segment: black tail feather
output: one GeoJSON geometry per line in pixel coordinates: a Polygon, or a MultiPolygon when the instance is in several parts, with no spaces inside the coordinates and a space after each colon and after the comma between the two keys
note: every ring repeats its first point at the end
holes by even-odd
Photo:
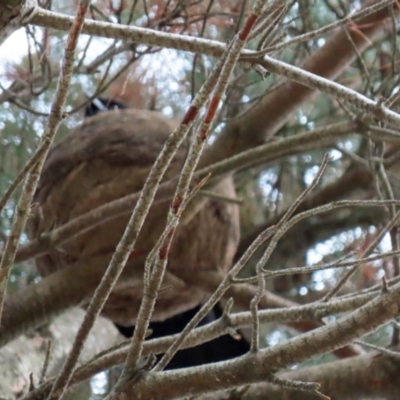
{"type": "MultiPolygon", "coordinates": [[[[218,338],[195,347],[181,350],[176,354],[169,364],[166,369],[174,369],[190,367],[227,360],[246,354],[250,348],[248,342],[243,338],[237,340],[229,335],[225,335],[218,338]]],[[[149,327],[153,332],[150,338],[157,338],[181,332],[188,323],[199,310],[200,306],[193,309],[175,316],[162,322],[152,322],[149,327]]],[[[217,304],[205,318],[201,321],[200,326],[211,322],[222,316],[222,308],[217,304]]],[[[121,334],[128,338],[132,337],[134,331],[134,327],[126,327],[115,324],[121,334]]]]}

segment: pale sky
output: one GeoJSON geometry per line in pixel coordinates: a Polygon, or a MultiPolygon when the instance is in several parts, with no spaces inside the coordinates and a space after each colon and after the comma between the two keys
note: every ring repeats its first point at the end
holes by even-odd
{"type": "Polygon", "coordinates": [[[26,34],[24,29],[19,29],[10,36],[6,40],[0,47],[0,78],[2,74],[3,76],[5,64],[8,62],[18,62],[26,52],[27,46],[26,34]]]}

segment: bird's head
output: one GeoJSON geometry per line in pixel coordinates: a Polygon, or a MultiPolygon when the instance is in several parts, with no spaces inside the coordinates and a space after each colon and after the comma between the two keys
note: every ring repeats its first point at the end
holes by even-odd
{"type": "Polygon", "coordinates": [[[119,101],[108,98],[99,97],[94,99],[87,106],[85,110],[85,118],[87,118],[95,115],[101,112],[119,109],[124,109],[128,108],[125,104],[119,101]]]}

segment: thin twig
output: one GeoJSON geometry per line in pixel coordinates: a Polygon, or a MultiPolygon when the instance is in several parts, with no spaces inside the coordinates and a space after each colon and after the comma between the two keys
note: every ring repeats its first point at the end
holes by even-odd
{"type": "Polygon", "coordinates": [[[39,385],[42,385],[44,382],[46,378],[49,364],[50,363],[50,359],[52,346],[52,342],[50,339],[47,344],[45,358],[40,376],[39,383],[39,385]]]}
{"type": "MultiPolygon", "coordinates": [[[[156,279],[152,285],[147,284],[144,286],[145,291],[137,319],[137,323],[134,334],[132,338],[132,344],[126,361],[126,365],[134,365],[134,369],[142,351],[143,342],[145,338],[145,333],[147,329],[149,320],[151,316],[155,300],[149,298],[149,290],[154,291],[156,297],[157,296],[160,286],[165,265],[165,258],[159,262],[155,261],[155,267],[158,274],[159,283],[156,279]]],[[[176,151],[173,145],[177,146],[183,141],[200,110],[203,106],[216,83],[222,66],[221,59],[217,64],[214,69],[200,89],[186,113],[180,125],[170,137],[166,144],[167,147],[169,141],[169,146],[176,151]]],[[[166,169],[159,160],[166,162],[159,157],[153,167],[156,172],[162,169],[163,173],[166,169]]],[[[149,269],[152,264],[148,258],[145,267],[145,274],[144,279],[151,276],[149,269]]],[[[153,177],[151,171],[147,181],[151,182],[150,179],[155,180],[156,176],[153,177]]],[[[142,195],[145,191],[146,185],[142,190],[142,195]]],[[[161,179],[156,182],[158,187],[161,179]]],[[[130,221],[127,228],[128,231],[131,221],[130,221]]],[[[132,251],[131,247],[127,256],[132,251]]],[[[154,199],[155,190],[152,196],[154,199]]],[[[168,230],[170,225],[168,220],[168,230]]]]}
{"type": "Polygon", "coordinates": [[[36,164],[36,163],[40,161],[46,151],[47,146],[44,141],[39,147],[34,155],[29,159],[25,165],[20,171],[15,179],[12,183],[8,188],[0,200],[0,213],[11,197],[14,192],[17,188],[23,181],[26,176],[36,164]]]}
{"type": "Polygon", "coordinates": [[[307,33],[298,36],[286,41],[270,47],[264,49],[258,52],[254,55],[256,58],[256,54],[259,56],[280,50],[289,46],[307,41],[315,38],[336,28],[351,22],[365,17],[372,14],[377,11],[389,5],[393,4],[394,0],[384,0],[365,8],[353,14],[351,14],[338,21],[334,22],[323,27],[307,33]]]}
{"type": "MultiPolygon", "coordinates": [[[[228,46],[221,60],[222,65],[214,91],[205,114],[196,133],[193,138],[192,144],[182,170],[172,203],[167,218],[176,227],[179,222],[179,218],[183,204],[189,192],[189,186],[194,174],[197,165],[203,150],[207,142],[210,127],[216,115],[217,110],[222,97],[226,90],[231,73],[238,60],[240,53],[246,42],[248,35],[252,28],[262,8],[263,0],[258,0],[253,9],[253,13],[249,16],[243,28],[228,46]]],[[[156,300],[154,293],[157,293],[161,284],[167,263],[169,247],[167,242],[164,249],[160,249],[150,281],[150,284],[145,286],[145,290],[138,317],[131,348],[128,354],[125,366],[125,371],[132,371],[136,366],[143,349],[143,337],[142,332],[147,328],[156,300]]],[[[155,370],[160,370],[164,369],[179,348],[185,334],[187,335],[187,330],[171,347],[165,354],[155,368],[155,370]]],[[[173,236],[174,231],[168,241],[171,241],[173,236]]],[[[184,331],[188,328],[189,324],[184,331]]]]}
{"type": "MultiPolygon", "coordinates": [[[[327,264],[321,263],[311,266],[298,267],[292,268],[282,269],[274,271],[264,271],[264,279],[271,279],[280,276],[298,274],[304,274],[312,272],[335,268],[343,268],[357,266],[374,261],[380,260],[391,257],[398,257],[400,254],[400,250],[396,250],[368,257],[355,259],[356,260],[344,261],[338,260],[327,264]]],[[[250,283],[257,282],[259,278],[255,277],[236,279],[235,282],[240,283],[250,283]]],[[[348,258],[347,254],[344,258],[348,258]]]]}
{"type": "Polygon", "coordinates": [[[266,263],[269,259],[278,241],[288,229],[288,221],[295,211],[311,191],[316,187],[330,160],[329,156],[325,154],[318,172],[310,185],[293,203],[289,208],[276,227],[276,231],[272,237],[270,243],[262,256],[256,266],[256,271],[258,286],[257,292],[250,304],[250,308],[253,318],[251,349],[252,352],[257,352],[259,349],[259,331],[258,306],[265,289],[265,281],[264,276],[265,272],[263,268],[266,263]]]}
{"type": "Polygon", "coordinates": [[[15,255],[21,234],[24,228],[31,209],[31,201],[37,186],[44,161],[62,120],[64,116],[63,111],[70,84],[72,74],[77,42],[84,18],[82,17],[80,21],[74,20],[72,27],[68,36],[59,78],[54,98],[52,103],[51,112],[48,118],[46,128],[40,142],[39,149],[41,156],[32,167],[26,178],[18,204],[17,204],[10,233],[4,248],[0,264],[0,321],[2,316],[5,295],[7,284],[11,269],[15,259],[15,255]]]}
{"type": "MultiPolygon", "coordinates": [[[[365,257],[372,253],[376,247],[380,242],[385,234],[388,232],[390,232],[400,219],[400,210],[390,220],[379,232],[375,237],[373,241],[363,250],[359,256],[360,258],[365,257]]],[[[337,283],[334,288],[332,288],[330,292],[325,295],[321,301],[327,301],[336,295],[347,281],[354,275],[358,268],[357,265],[347,271],[341,278],[337,283]]]]}

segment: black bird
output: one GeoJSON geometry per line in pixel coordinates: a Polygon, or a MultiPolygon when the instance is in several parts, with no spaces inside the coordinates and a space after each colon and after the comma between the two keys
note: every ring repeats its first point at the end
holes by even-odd
{"type": "MultiPolygon", "coordinates": [[[[181,350],[177,353],[166,368],[167,370],[197,366],[205,364],[228,360],[246,354],[250,349],[249,343],[243,337],[239,339],[235,339],[230,335],[225,335],[218,338],[195,347],[181,350]]],[[[197,307],[167,319],[161,322],[151,322],[149,327],[152,331],[151,338],[158,338],[174,334],[181,332],[196,314],[200,310],[201,306],[197,307]]],[[[101,112],[119,109],[124,109],[129,108],[121,102],[101,97],[93,100],[86,108],[85,113],[85,117],[93,116],[101,112]]],[[[218,303],[200,323],[199,326],[201,326],[214,321],[222,316],[222,309],[218,303]]],[[[127,327],[114,323],[121,334],[127,338],[132,338],[135,327],[133,326],[127,327]]]]}

